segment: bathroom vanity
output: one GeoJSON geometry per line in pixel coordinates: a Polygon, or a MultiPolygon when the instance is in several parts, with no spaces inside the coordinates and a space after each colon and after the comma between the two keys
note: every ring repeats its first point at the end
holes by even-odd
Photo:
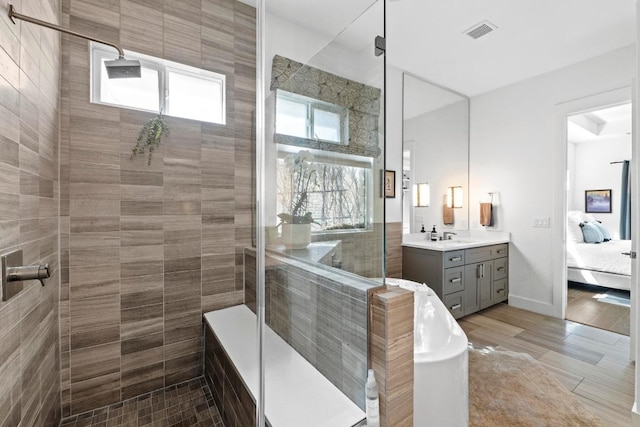
{"type": "Polygon", "coordinates": [[[454,317],[459,318],[507,300],[508,296],[508,251],[508,235],[501,233],[499,235],[472,239],[448,240],[432,242],[419,237],[406,239],[403,243],[403,278],[426,284],[434,290],[454,317]]]}

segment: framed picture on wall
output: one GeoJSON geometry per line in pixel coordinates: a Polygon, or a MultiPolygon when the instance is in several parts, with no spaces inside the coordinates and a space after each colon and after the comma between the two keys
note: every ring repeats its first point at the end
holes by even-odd
{"type": "Polygon", "coordinates": [[[385,170],[384,173],[384,194],[385,198],[395,198],[395,171],[385,170]]]}
{"type": "Polygon", "coordinates": [[[605,190],[585,190],[585,213],[612,213],[611,194],[612,189],[607,189],[605,190]]]}

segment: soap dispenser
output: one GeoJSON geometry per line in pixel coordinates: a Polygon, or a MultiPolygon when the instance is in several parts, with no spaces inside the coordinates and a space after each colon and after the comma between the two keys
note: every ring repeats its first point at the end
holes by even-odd
{"type": "Polygon", "coordinates": [[[430,232],[431,241],[437,241],[438,239],[438,235],[436,230],[436,226],[434,224],[431,233],[430,232]]]}
{"type": "Polygon", "coordinates": [[[426,231],[424,227],[424,225],[423,223],[420,231],[420,233],[426,233],[426,231]]]}

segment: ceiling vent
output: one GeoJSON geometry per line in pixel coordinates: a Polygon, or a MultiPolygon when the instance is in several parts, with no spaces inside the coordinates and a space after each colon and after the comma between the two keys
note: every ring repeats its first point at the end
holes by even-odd
{"type": "Polygon", "coordinates": [[[465,34],[474,39],[477,39],[497,29],[497,26],[487,21],[484,21],[479,23],[464,31],[465,34]]]}

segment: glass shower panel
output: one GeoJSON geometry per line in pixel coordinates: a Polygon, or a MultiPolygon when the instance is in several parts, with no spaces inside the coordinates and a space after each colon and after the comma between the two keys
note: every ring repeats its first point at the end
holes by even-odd
{"type": "Polygon", "coordinates": [[[368,361],[368,291],[378,286],[385,272],[384,207],[385,194],[382,182],[384,167],[384,55],[376,55],[374,45],[377,36],[384,36],[384,1],[369,0],[310,2],[291,0],[263,0],[264,10],[263,32],[264,102],[264,131],[258,149],[262,172],[258,174],[258,186],[263,192],[259,215],[263,248],[257,248],[256,260],[246,259],[258,265],[257,310],[263,309],[262,367],[264,376],[263,407],[267,421],[273,426],[310,424],[321,421],[337,426],[352,426],[364,418],[364,393],[368,361]]]}

